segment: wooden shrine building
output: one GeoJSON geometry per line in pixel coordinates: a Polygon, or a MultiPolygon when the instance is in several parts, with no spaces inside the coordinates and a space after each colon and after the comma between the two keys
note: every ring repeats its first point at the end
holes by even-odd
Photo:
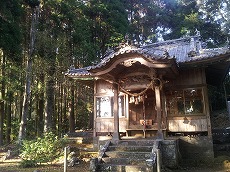
{"type": "Polygon", "coordinates": [[[228,45],[224,47],[211,49],[203,49],[199,34],[195,36],[187,37],[155,43],[139,47],[125,45],[116,51],[112,50],[105,55],[97,65],[87,67],[79,69],[71,68],[65,75],[69,77],[83,82],[90,79],[94,84],[94,136],[106,135],[110,133],[114,139],[120,139],[120,135],[132,136],[141,135],[146,138],[154,137],[163,139],[180,134],[203,135],[211,138],[211,128],[208,90],[207,85],[220,85],[224,79],[229,70],[230,62],[230,51],[228,45]]]}

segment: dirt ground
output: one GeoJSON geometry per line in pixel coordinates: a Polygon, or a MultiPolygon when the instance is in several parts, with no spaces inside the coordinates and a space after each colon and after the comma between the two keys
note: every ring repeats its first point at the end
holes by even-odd
{"type": "MultiPolygon", "coordinates": [[[[19,167],[19,163],[20,159],[9,159],[11,160],[1,161],[0,162],[0,172],[62,172],[64,171],[64,167],[63,163],[54,164],[44,165],[39,166],[34,168],[23,168],[19,167]]],[[[89,162],[87,162],[81,161],[79,165],[75,165],[74,167],[67,167],[67,171],[70,172],[88,172],[89,170],[89,162]]]]}
{"type": "Polygon", "coordinates": [[[178,170],[171,170],[174,172],[230,172],[230,169],[224,169],[217,167],[212,167],[214,168],[208,167],[210,168],[204,167],[199,167],[201,168],[196,167],[196,168],[194,167],[192,168],[185,169],[187,168],[178,170]]]}
{"type": "MultiPolygon", "coordinates": [[[[20,159],[16,158],[12,158],[14,159],[4,160],[6,161],[0,161],[0,172],[62,172],[64,171],[63,164],[64,163],[60,163],[51,165],[45,165],[34,168],[21,168],[19,167],[19,163],[20,159]]],[[[177,169],[165,169],[161,171],[164,172],[230,172],[230,162],[228,161],[224,162],[224,157],[222,157],[221,160],[221,162],[214,162],[209,164],[211,165],[203,165],[195,167],[188,167],[190,166],[184,167],[180,167],[177,169]]],[[[67,170],[69,172],[88,172],[89,170],[89,162],[81,161],[79,165],[75,165],[74,167],[68,167],[67,170]]]]}

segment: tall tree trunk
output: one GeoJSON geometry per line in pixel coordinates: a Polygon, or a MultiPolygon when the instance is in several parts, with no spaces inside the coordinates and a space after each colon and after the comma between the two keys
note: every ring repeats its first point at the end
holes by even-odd
{"type": "Polygon", "coordinates": [[[7,115],[6,130],[6,142],[9,143],[10,143],[11,139],[10,137],[11,133],[11,118],[12,120],[11,116],[12,108],[11,110],[12,101],[13,97],[11,96],[13,96],[12,93],[9,93],[8,96],[9,101],[7,103],[7,115]]]}
{"type": "Polygon", "coordinates": [[[54,86],[53,82],[53,79],[48,79],[46,87],[46,106],[45,117],[44,132],[47,132],[51,130],[52,128],[52,120],[54,109],[54,99],[53,84],[54,86]]]}
{"type": "Polygon", "coordinates": [[[41,85],[44,85],[44,74],[41,74],[39,78],[39,84],[42,84],[40,85],[38,85],[39,93],[38,92],[37,105],[37,110],[36,108],[37,116],[37,120],[36,118],[37,122],[36,121],[37,125],[37,135],[40,136],[41,136],[42,133],[44,129],[43,123],[44,117],[43,118],[44,114],[44,94],[43,89],[39,88],[42,87],[41,85]]]}
{"type": "Polygon", "coordinates": [[[55,62],[54,57],[52,57],[50,58],[54,60],[54,63],[50,63],[54,66],[50,66],[48,73],[48,75],[46,85],[46,106],[45,119],[44,132],[46,132],[51,131],[52,127],[53,129],[55,125],[51,122],[54,122],[52,121],[54,114],[54,90],[55,82],[53,76],[55,72],[55,62]]]}
{"type": "Polygon", "coordinates": [[[23,109],[20,126],[18,140],[20,145],[21,143],[21,141],[25,138],[26,134],[26,129],[27,117],[29,112],[29,108],[31,96],[31,90],[32,72],[32,59],[34,52],[35,35],[36,29],[35,25],[36,26],[39,10],[38,6],[34,8],[32,8],[32,18],[30,34],[30,41],[28,59],[27,63],[26,76],[26,80],[24,97],[23,104],[23,109]]]}
{"type": "Polygon", "coordinates": [[[25,92],[24,94],[22,114],[20,126],[19,133],[19,138],[18,136],[19,142],[20,143],[21,143],[21,139],[22,141],[25,137],[26,133],[26,128],[27,118],[29,111],[30,100],[31,94],[31,87],[32,71],[32,59],[30,56],[27,63],[26,78],[25,92]]]}
{"type": "Polygon", "coordinates": [[[60,83],[58,83],[58,94],[57,105],[57,109],[58,119],[57,117],[58,126],[57,131],[58,129],[58,136],[61,136],[61,124],[60,126],[62,119],[62,87],[60,83]]]}
{"type": "MultiPolygon", "coordinates": [[[[20,100],[19,104],[20,102],[19,107],[19,120],[21,120],[23,111],[23,91],[21,88],[19,95],[19,102],[20,100]]],[[[21,80],[20,86],[23,87],[24,83],[23,85],[22,79],[21,80]]],[[[22,77],[23,79],[23,74],[21,74],[21,79],[22,77]]]]}
{"type": "Polygon", "coordinates": [[[57,99],[58,94],[57,96],[57,89],[56,91],[57,85],[57,84],[54,80],[53,91],[54,96],[53,99],[53,123],[52,127],[56,132],[58,130],[57,126],[58,122],[58,119],[57,106],[56,106],[58,102],[57,99]]]}
{"type": "MultiPolygon", "coordinates": [[[[5,107],[4,109],[5,105],[4,101],[5,97],[5,83],[4,78],[1,82],[1,88],[0,103],[0,146],[4,145],[3,144],[3,127],[4,121],[5,107]]],[[[1,72],[1,76],[4,77],[5,75],[5,57],[4,52],[1,52],[1,67],[2,65],[1,72]]]]}
{"type": "Polygon", "coordinates": [[[65,87],[62,89],[64,89],[63,96],[64,96],[63,103],[63,114],[62,112],[63,116],[63,120],[62,118],[63,122],[62,125],[63,131],[61,131],[65,133],[68,132],[68,125],[67,127],[68,123],[67,110],[68,105],[67,101],[68,102],[67,98],[68,96],[68,91],[66,90],[69,90],[65,87]]]}

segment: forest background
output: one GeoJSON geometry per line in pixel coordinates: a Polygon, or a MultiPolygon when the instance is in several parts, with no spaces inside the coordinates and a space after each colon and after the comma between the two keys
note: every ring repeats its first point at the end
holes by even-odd
{"type": "MultiPolygon", "coordinates": [[[[222,46],[229,46],[230,26],[230,0],[224,0],[40,0],[0,0],[0,7],[0,146],[16,140],[31,139],[41,136],[45,132],[52,130],[56,135],[61,136],[68,132],[72,132],[76,129],[90,129],[92,125],[90,117],[93,112],[93,87],[65,78],[64,73],[72,66],[78,68],[95,64],[105,55],[107,50],[114,48],[127,41],[134,45],[143,45],[164,40],[175,39],[185,36],[192,35],[199,31],[204,42],[203,47],[210,48],[216,48],[222,46]]],[[[225,82],[217,88],[209,86],[212,110],[225,109],[226,105],[227,95],[230,95],[230,78],[227,74],[225,82]]]]}

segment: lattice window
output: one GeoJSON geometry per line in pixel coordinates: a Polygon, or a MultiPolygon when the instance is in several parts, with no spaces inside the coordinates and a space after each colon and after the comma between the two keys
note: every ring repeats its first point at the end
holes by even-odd
{"type": "MultiPolygon", "coordinates": [[[[97,117],[113,117],[113,97],[111,96],[106,96],[104,97],[96,97],[96,113],[97,117]]],[[[119,117],[125,117],[125,113],[123,112],[125,112],[124,101],[124,96],[119,96],[118,103],[119,103],[119,107],[118,114],[119,112],[119,117]]]]}
{"type": "Polygon", "coordinates": [[[191,89],[173,90],[166,91],[167,107],[167,111],[168,115],[172,116],[191,115],[196,115],[203,114],[204,112],[204,106],[203,93],[202,88],[195,88],[191,89]]]}

